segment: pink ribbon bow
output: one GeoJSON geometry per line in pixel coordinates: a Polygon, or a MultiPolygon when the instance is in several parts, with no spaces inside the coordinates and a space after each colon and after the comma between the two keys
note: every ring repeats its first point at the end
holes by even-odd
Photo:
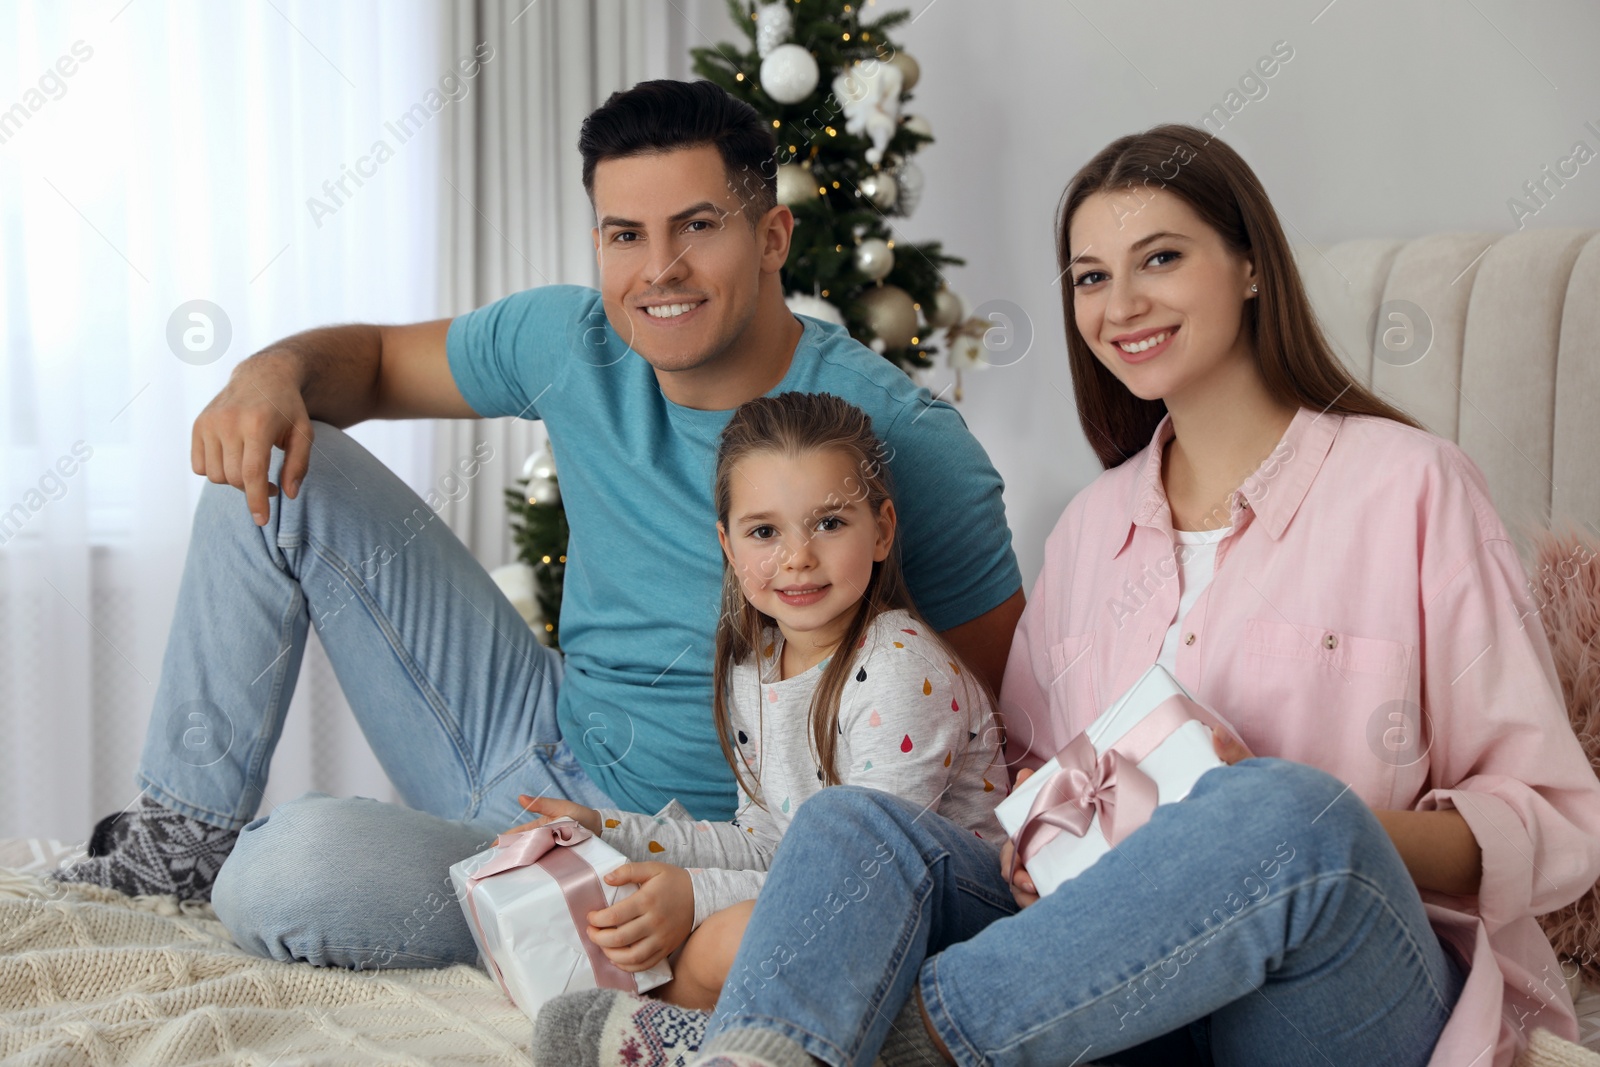
{"type": "MultiPolygon", "coordinates": [[[[618,967],[587,937],[588,913],[607,907],[603,885],[596,870],[581,857],[564,847],[576,845],[596,835],[569,817],[548,821],[529,830],[497,835],[495,854],[466,879],[468,904],[482,941],[486,944],[472,891],[484,879],[522,867],[537,865],[554,878],[564,898],[598,987],[638,992],[634,976],[618,967]]],[[[509,999],[513,999],[497,963],[490,954],[485,953],[496,978],[509,999]]]]}
{"type": "Polygon", "coordinates": [[[1041,787],[1015,840],[1013,863],[1025,866],[1044,846],[1064,831],[1079,837],[1086,835],[1096,812],[1100,816],[1100,830],[1110,846],[1115,846],[1148,821],[1158,804],[1159,791],[1155,782],[1136,765],[1151,754],[1172,732],[1191,719],[1200,720],[1215,729],[1228,729],[1203,707],[1179,694],[1162,702],[1113,745],[1098,756],[1085,731],[1080,733],[1055,755],[1061,769],[1041,787]]]}

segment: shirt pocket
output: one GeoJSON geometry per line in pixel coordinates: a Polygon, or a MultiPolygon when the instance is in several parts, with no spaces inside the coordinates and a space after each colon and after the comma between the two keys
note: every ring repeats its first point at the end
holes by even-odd
{"type": "Polygon", "coordinates": [[[1412,644],[1313,625],[1259,618],[1246,620],[1241,641],[1244,673],[1253,689],[1244,702],[1258,722],[1285,716],[1317,718],[1319,736],[1328,744],[1327,754],[1342,753],[1341,764],[1352,763],[1350,755],[1377,772],[1368,786],[1393,777],[1388,773],[1417,761],[1426,753],[1420,713],[1410,684],[1417,650],[1412,644]],[[1396,746],[1397,724],[1415,727],[1411,741],[1396,746]],[[1361,758],[1369,750],[1377,761],[1361,758]]]}
{"type": "Polygon", "coordinates": [[[1095,719],[1100,710],[1099,705],[1094,650],[1094,635],[1092,631],[1068,636],[1050,647],[1049,654],[1051,677],[1049,688],[1050,705],[1053,721],[1069,728],[1071,736],[1095,719]]]}

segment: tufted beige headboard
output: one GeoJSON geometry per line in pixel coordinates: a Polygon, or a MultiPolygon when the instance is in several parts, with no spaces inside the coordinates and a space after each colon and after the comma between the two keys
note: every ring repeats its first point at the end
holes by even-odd
{"type": "Polygon", "coordinates": [[[1525,526],[1570,520],[1600,534],[1600,230],[1546,229],[1509,234],[1444,233],[1410,240],[1368,239],[1294,250],[1304,281],[1327,334],[1354,375],[1435,432],[1458,442],[1484,472],[1499,513],[1519,543],[1525,526]]]}

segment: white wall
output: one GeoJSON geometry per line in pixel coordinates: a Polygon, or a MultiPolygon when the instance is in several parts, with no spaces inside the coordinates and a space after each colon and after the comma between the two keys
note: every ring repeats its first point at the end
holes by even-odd
{"type": "MultiPolygon", "coordinates": [[[[1257,172],[1296,244],[1459,230],[1506,232],[1516,228],[1506,202],[1581,140],[1600,153],[1600,92],[1600,5],[1588,0],[1415,0],[1405,5],[1369,0],[1149,0],[1111,5],[1056,1],[908,0],[916,19],[894,39],[921,64],[922,77],[908,109],[927,117],[938,140],[916,157],[928,180],[921,207],[899,227],[910,240],[938,239],[969,262],[948,276],[971,306],[988,299],[1009,299],[1030,314],[1036,331],[1033,348],[1019,364],[967,376],[961,410],[1007,482],[1007,506],[1025,582],[1030,588],[1040,566],[1043,541],[1063,507],[1100,469],[1078,426],[1072,403],[1053,244],[1053,212],[1072,173],[1112,139],[1165,121],[1197,123],[1277,41],[1288,41],[1295,55],[1220,132],[1257,172]]],[[[1600,227],[1599,160],[1584,166],[1527,226],[1600,227]]],[[[698,41],[734,39],[722,0],[701,0],[684,8],[698,41]]]]}

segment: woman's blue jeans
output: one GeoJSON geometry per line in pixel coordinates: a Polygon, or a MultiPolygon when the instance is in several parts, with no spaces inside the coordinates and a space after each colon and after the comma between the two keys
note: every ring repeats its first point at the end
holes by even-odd
{"type": "Polygon", "coordinates": [[[915,986],[939,1037],[961,1065],[1386,1065],[1424,1065],[1460,993],[1464,974],[1430,929],[1418,891],[1383,828],[1362,801],[1323,771],[1279,759],[1255,758],[1207,772],[1183,802],[1159,807],[1149,822],[1085,872],[1019,912],[989,845],[939,816],[883,793],[848,786],[827,789],[803,805],[779,849],[708,1031],[708,1040],[749,1028],[780,1032],[829,1065],[869,1065],[915,986]]]}
{"type": "MultiPolygon", "coordinates": [[[[480,564],[426,502],[352,437],[330,424],[315,421],[312,462],[295,499],[274,496],[267,525],[255,526],[239,489],[210,482],[203,488],[136,784],[160,803],[216,826],[243,829],[211,892],[215,910],[241,947],[260,955],[343,967],[432,966],[474,961],[478,955],[447,876],[447,866],[489,845],[497,833],[527,819],[516,794],[563,796],[595,807],[610,803],[559,735],[555,712],[563,660],[540,642],[480,564]],[[309,793],[257,817],[270,763],[299,671],[309,624],[314,627],[368,743],[408,806],[309,793]]],[[[498,480],[480,472],[450,488],[499,494],[498,480]]],[[[268,476],[276,483],[285,454],[274,448],[268,476]]]]}

